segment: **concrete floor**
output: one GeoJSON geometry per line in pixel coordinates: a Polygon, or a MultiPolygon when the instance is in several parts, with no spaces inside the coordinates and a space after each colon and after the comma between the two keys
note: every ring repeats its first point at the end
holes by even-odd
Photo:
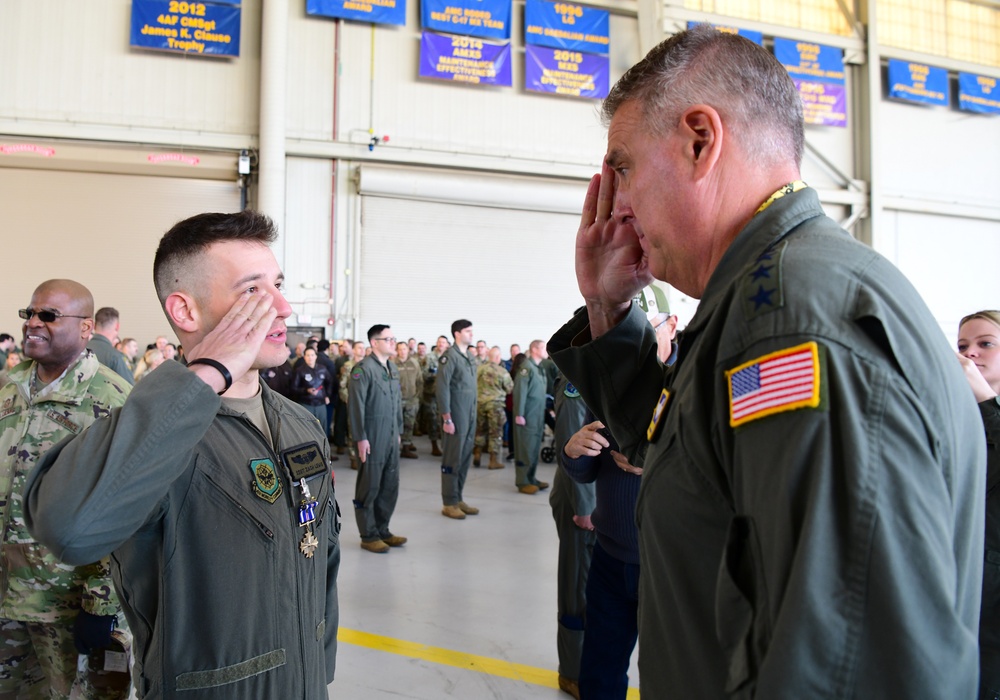
{"type": "MultiPolygon", "coordinates": [[[[330,687],[329,698],[375,700],[462,698],[518,700],[570,698],[556,688],[556,562],[558,542],[546,491],[535,495],[522,495],[515,490],[513,461],[504,470],[470,469],[465,489],[465,501],[482,511],[459,522],[440,515],[440,458],[432,458],[427,438],[416,438],[420,459],[402,460],[400,496],[392,522],[392,533],[408,537],[410,542],[383,555],[362,551],[352,508],[355,478],[345,454],[335,464],[337,498],[344,517],[341,534],[342,562],[339,578],[341,629],[335,682],[330,687]]],[[[552,483],[555,464],[539,464],[538,478],[552,483]]],[[[629,685],[639,686],[634,653],[629,685]]]]}

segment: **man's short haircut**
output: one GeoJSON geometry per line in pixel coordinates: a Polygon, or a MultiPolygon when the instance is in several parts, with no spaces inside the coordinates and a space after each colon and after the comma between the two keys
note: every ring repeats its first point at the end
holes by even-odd
{"type": "Polygon", "coordinates": [[[545,341],[538,339],[531,341],[529,346],[529,350],[533,350],[539,347],[545,347],[545,341]]]}
{"type": "Polygon", "coordinates": [[[0,343],[6,342],[6,341],[10,340],[14,340],[13,336],[9,334],[5,333],[0,333],[0,343]]]}
{"type": "Polygon", "coordinates": [[[120,315],[118,311],[112,307],[102,307],[95,313],[95,323],[98,328],[107,328],[119,321],[120,315]]]}
{"type": "Polygon", "coordinates": [[[453,336],[467,328],[473,325],[471,321],[464,319],[460,319],[453,322],[451,326],[451,331],[453,336]]]}
{"type": "Polygon", "coordinates": [[[371,327],[368,331],[367,337],[370,345],[373,338],[377,336],[385,330],[391,327],[383,324],[376,324],[371,327]]]}
{"type": "Polygon", "coordinates": [[[310,339],[306,343],[306,348],[311,349],[318,350],[318,340],[310,339]]]}
{"type": "Polygon", "coordinates": [[[765,165],[793,162],[800,166],[804,147],[804,130],[802,101],[787,71],[766,49],[738,35],[720,32],[705,23],[674,35],[655,47],[638,63],[629,69],[616,83],[602,105],[603,120],[608,124],[617,110],[628,101],[636,100],[641,107],[647,125],[653,133],[664,135],[676,129],[683,111],[696,104],[707,104],[716,109],[752,161],[765,165]]]}
{"type": "Polygon", "coordinates": [[[194,258],[203,253],[214,243],[226,241],[256,242],[268,246],[277,239],[277,230],[272,220],[267,216],[258,212],[247,210],[235,213],[203,213],[176,223],[161,239],[155,255],[153,268],[154,284],[159,299],[162,305],[168,296],[176,291],[181,278],[181,271],[192,264],[194,258]]]}
{"type": "Polygon", "coordinates": [[[422,341],[421,341],[417,343],[417,347],[423,346],[426,347],[426,343],[425,343],[422,341]]]}

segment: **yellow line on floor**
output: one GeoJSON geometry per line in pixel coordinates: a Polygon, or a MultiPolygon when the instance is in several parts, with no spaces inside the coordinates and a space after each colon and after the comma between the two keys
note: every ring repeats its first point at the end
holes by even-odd
{"type": "MultiPolygon", "coordinates": [[[[392,638],[360,631],[340,628],[338,632],[338,640],[345,643],[417,659],[505,678],[513,679],[540,686],[558,689],[558,674],[554,671],[515,663],[392,638]]],[[[639,691],[635,688],[629,688],[628,695],[629,700],[639,700],[639,691]]]]}

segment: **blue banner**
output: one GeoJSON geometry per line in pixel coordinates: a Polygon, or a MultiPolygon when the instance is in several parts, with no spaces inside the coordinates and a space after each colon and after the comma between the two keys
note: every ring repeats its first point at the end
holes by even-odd
{"type": "Polygon", "coordinates": [[[1000,92],[997,78],[982,76],[966,73],[959,73],[959,105],[961,110],[985,114],[1000,114],[1000,92]]]}
{"type": "Polygon", "coordinates": [[[607,96],[609,89],[609,57],[537,46],[529,44],[526,47],[525,88],[530,91],[586,98],[602,99],[607,96]]]}
{"type": "Polygon", "coordinates": [[[306,14],[346,19],[379,24],[406,25],[406,0],[306,0],[306,14]]]}
{"type": "Polygon", "coordinates": [[[948,74],[946,69],[895,59],[889,59],[888,72],[889,96],[898,99],[925,104],[945,106],[949,105],[948,74]]]}
{"type": "Polygon", "coordinates": [[[545,0],[526,0],[525,13],[525,40],[527,44],[534,44],[554,48],[608,55],[610,46],[609,12],[564,2],[549,2],[545,0]]]}
{"type": "Polygon", "coordinates": [[[448,33],[469,35],[501,40],[510,38],[511,0],[421,0],[421,17],[422,27],[448,33]]]}
{"type": "MultiPolygon", "coordinates": [[[[737,34],[759,45],[763,45],[763,36],[762,32],[743,29],[735,26],[714,24],[710,25],[718,31],[726,33],[737,34]]],[[[699,24],[704,24],[703,22],[689,21],[687,27],[689,29],[699,24]]]]}
{"type": "Polygon", "coordinates": [[[785,67],[792,78],[822,81],[845,85],[845,74],[842,49],[818,44],[774,37],[774,56],[785,67]]]}
{"type": "Polygon", "coordinates": [[[180,2],[176,0],[132,0],[130,46],[174,52],[218,56],[239,56],[240,44],[241,9],[239,5],[202,2],[180,2]]]}
{"type": "Polygon", "coordinates": [[[847,127],[846,103],[846,86],[830,82],[801,80],[793,78],[794,82],[802,100],[804,119],[806,124],[841,127],[847,127]]]}
{"type": "Polygon", "coordinates": [[[511,48],[509,43],[493,44],[479,39],[462,36],[447,36],[424,31],[421,38],[420,62],[419,73],[420,77],[440,79],[449,81],[483,85],[512,86],[511,61],[511,48]]]}

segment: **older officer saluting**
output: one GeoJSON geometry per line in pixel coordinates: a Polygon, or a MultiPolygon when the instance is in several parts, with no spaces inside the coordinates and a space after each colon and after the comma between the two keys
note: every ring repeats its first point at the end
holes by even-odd
{"type": "Polygon", "coordinates": [[[701,26],[665,40],[620,79],[603,105],[609,127],[606,166],[590,185],[576,244],[576,276],[587,307],[554,335],[548,346],[559,366],[605,422],[633,464],[644,468],[636,512],[641,560],[639,662],[642,695],[654,698],[975,698],[978,678],[977,633],[983,553],[984,449],[976,405],[945,340],[927,332],[938,325],[914,289],[895,268],[824,215],[817,194],[798,178],[804,138],[801,101],[787,72],[766,50],[738,36],[701,26]],[[654,332],[631,299],[653,276],[702,301],[681,338],[676,365],[667,372],[657,360],[654,332]]]}

